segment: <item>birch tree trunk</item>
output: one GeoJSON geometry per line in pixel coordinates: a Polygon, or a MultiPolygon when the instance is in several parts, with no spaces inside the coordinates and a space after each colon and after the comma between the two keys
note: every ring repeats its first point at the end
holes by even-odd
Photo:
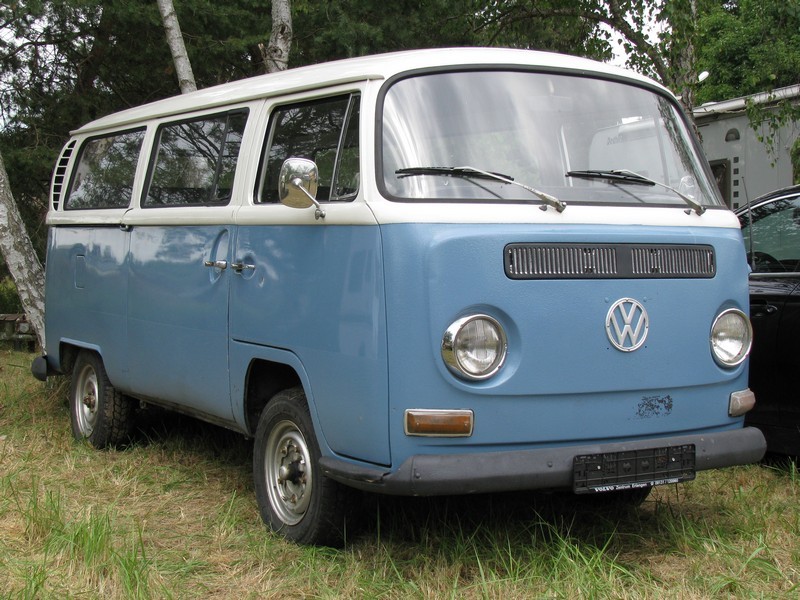
{"type": "Polygon", "coordinates": [[[259,47],[268,73],[273,73],[287,69],[293,32],[292,27],[290,0],[272,0],[272,29],[269,44],[266,48],[261,43],[259,47]]]}
{"type": "Polygon", "coordinates": [[[2,156],[0,154],[0,251],[4,257],[17,289],[23,307],[40,345],[44,349],[45,330],[44,325],[44,275],[42,266],[37,256],[18,210],[12,194],[2,156]]]}
{"type": "Polygon", "coordinates": [[[192,92],[197,90],[195,80],[183,39],[177,16],[172,0],[156,0],[162,17],[166,34],[167,41],[171,52],[176,71],[180,88],[182,94],[192,92]]]}

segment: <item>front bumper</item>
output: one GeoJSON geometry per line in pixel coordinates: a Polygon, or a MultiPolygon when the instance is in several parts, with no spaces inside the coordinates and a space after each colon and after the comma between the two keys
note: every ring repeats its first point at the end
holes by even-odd
{"type": "Polygon", "coordinates": [[[760,460],[766,452],[766,443],[762,432],[752,426],[741,429],[716,433],[664,437],[626,442],[604,443],[526,450],[478,453],[425,455],[416,455],[409,458],[395,471],[372,467],[366,467],[332,457],[321,457],[320,464],[325,475],[344,484],[367,491],[387,494],[418,496],[450,495],[537,489],[572,489],[573,460],[576,455],[622,452],[658,447],[694,444],[696,448],[695,467],[698,471],[750,463],[760,460]]]}

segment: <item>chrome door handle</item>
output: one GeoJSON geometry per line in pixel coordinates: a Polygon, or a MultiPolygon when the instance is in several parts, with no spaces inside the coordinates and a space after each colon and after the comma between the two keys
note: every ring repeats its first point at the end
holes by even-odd
{"type": "Polygon", "coordinates": [[[241,262],[236,263],[231,263],[231,268],[237,273],[241,273],[245,270],[254,270],[256,266],[252,264],[248,264],[241,262]]]}
{"type": "Polygon", "coordinates": [[[217,260],[215,261],[209,260],[204,262],[204,266],[207,267],[217,268],[224,271],[227,267],[227,261],[223,260],[217,260]]]}

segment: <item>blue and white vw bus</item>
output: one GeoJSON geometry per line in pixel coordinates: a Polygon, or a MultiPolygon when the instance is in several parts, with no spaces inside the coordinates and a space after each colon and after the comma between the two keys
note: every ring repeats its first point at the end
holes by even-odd
{"type": "Polygon", "coordinates": [[[746,384],[750,341],[746,258],[737,219],[723,204],[690,126],[670,91],[643,77],[585,59],[527,51],[477,48],[412,51],[311,66],[210,88],[97,119],[74,132],[55,165],[49,214],[45,355],[33,364],[36,375],[71,374],[71,418],[74,435],[100,448],[126,441],[138,406],[155,404],[196,416],[254,437],[254,483],[261,514],[272,529],[303,544],[340,542],[353,489],[404,496],[543,489],[614,495],[621,502],[641,502],[652,486],[692,479],[697,471],[756,461],[765,453],[763,434],[742,424],[755,399],[746,384]]]}

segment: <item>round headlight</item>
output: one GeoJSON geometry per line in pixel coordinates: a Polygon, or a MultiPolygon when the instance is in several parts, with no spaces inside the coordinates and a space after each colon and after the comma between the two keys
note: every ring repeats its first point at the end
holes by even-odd
{"type": "Polygon", "coordinates": [[[474,380],[481,380],[491,377],[500,369],[505,359],[507,346],[505,332],[496,320],[486,315],[479,314],[458,319],[447,328],[443,337],[441,351],[444,362],[452,372],[461,377],[474,380]]]}
{"type": "Polygon", "coordinates": [[[710,340],[712,352],[715,360],[723,367],[734,367],[743,362],[749,353],[752,342],[752,328],[749,320],[744,313],[736,309],[728,309],[718,315],[712,327],[710,340]]]}

